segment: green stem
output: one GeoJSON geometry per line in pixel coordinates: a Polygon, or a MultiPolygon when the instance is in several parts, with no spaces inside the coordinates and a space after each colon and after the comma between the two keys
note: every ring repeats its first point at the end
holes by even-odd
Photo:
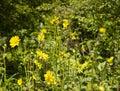
{"type": "Polygon", "coordinates": [[[4,83],[5,91],[6,91],[6,62],[5,57],[3,58],[4,64],[4,83]]]}
{"type": "Polygon", "coordinates": [[[6,54],[5,53],[6,49],[6,45],[5,44],[3,48],[4,48],[3,60],[4,66],[4,90],[6,91],[6,59],[5,61],[6,54]]]}
{"type": "Polygon", "coordinates": [[[64,91],[64,77],[65,79],[64,74],[64,70],[63,68],[62,77],[62,85],[61,83],[62,87],[61,90],[64,91]]]}
{"type": "Polygon", "coordinates": [[[22,85],[21,85],[19,86],[18,87],[18,91],[22,91],[22,85]]]}

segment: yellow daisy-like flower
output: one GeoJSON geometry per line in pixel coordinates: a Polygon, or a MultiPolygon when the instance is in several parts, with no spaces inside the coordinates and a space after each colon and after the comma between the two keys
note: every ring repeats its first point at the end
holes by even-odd
{"type": "Polygon", "coordinates": [[[40,70],[42,68],[42,64],[40,63],[36,60],[35,59],[34,63],[40,70]]]}
{"type": "Polygon", "coordinates": [[[17,82],[18,85],[21,85],[22,83],[22,78],[19,78],[17,82]]]}
{"type": "Polygon", "coordinates": [[[69,23],[67,19],[64,19],[63,22],[63,28],[67,28],[69,23]]]}
{"type": "Polygon", "coordinates": [[[38,39],[39,41],[43,41],[45,37],[44,34],[40,34],[42,35],[38,35],[38,39]]]}
{"type": "Polygon", "coordinates": [[[49,22],[52,24],[56,23],[54,22],[59,22],[59,17],[56,17],[49,22]]]}
{"type": "Polygon", "coordinates": [[[106,31],[106,29],[104,28],[100,28],[99,31],[101,33],[105,33],[106,31]]]}
{"type": "Polygon", "coordinates": [[[44,53],[41,51],[36,51],[36,53],[41,59],[46,60],[48,59],[48,55],[44,53]]]}
{"type": "Polygon", "coordinates": [[[10,42],[10,46],[13,48],[16,46],[18,46],[20,41],[19,36],[15,36],[11,38],[9,42],[10,42]]]}
{"type": "Polygon", "coordinates": [[[82,64],[81,69],[84,69],[86,66],[87,68],[88,62],[86,62],[82,64]]]}
{"type": "Polygon", "coordinates": [[[50,83],[51,84],[56,84],[56,81],[54,77],[50,71],[49,69],[46,73],[45,75],[44,73],[45,80],[49,86],[50,83]]]}
{"type": "Polygon", "coordinates": [[[41,58],[44,60],[47,60],[48,59],[48,55],[44,53],[43,53],[41,58]]]}
{"type": "Polygon", "coordinates": [[[46,33],[46,29],[42,29],[41,32],[42,30],[42,34],[46,33]]]}
{"type": "Polygon", "coordinates": [[[85,47],[86,46],[82,45],[81,49],[84,53],[85,51],[85,47]]]}
{"type": "Polygon", "coordinates": [[[75,35],[76,37],[76,32],[72,32],[74,33],[71,33],[71,39],[74,40],[76,39],[75,35]]]}
{"type": "Polygon", "coordinates": [[[107,59],[108,64],[109,63],[112,63],[114,58],[112,55],[111,57],[107,59]]]}
{"type": "Polygon", "coordinates": [[[41,58],[42,54],[42,51],[37,50],[36,52],[37,56],[40,56],[41,58]]]}
{"type": "Polygon", "coordinates": [[[84,70],[88,65],[88,62],[84,62],[81,66],[81,67],[76,69],[78,69],[78,72],[80,72],[84,70]]]}

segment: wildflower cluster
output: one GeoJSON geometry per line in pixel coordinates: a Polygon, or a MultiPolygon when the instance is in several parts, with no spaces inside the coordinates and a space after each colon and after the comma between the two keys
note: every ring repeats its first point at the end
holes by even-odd
{"type": "Polygon", "coordinates": [[[10,0],[13,2],[3,2],[6,0],[1,0],[2,6],[0,6],[0,15],[3,21],[0,29],[2,30],[0,38],[0,74],[0,91],[114,91],[119,90],[120,84],[120,69],[119,71],[120,65],[120,51],[119,40],[120,28],[119,26],[120,22],[119,11],[117,10],[120,6],[120,0],[106,0],[108,1],[100,0],[95,0],[91,3],[92,0],[45,0],[29,0],[31,1],[23,0],[10,0]],[[5,5],[12,6],[13,9],[6,10],[5,5]],[[4,19],[5,14],[10,17],[4,19]],[[20,20],[25,17],[28,18],[23,21],[20,20]],[[7,31],[11,32],[9,35],[7,31]],[[111,10],[108,12],[107,10],[111,10]]]}

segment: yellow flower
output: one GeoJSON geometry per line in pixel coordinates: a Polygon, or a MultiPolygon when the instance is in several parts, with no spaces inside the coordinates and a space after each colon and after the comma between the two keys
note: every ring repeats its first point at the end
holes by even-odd
{"type": "Polygon", "coordinates": [[[41,58],[44,60],[47,60],[48,59],[48,55],[44,53],[43,53],[41,58]]]}
{"type": "Polygon", "coordinates": [[[99,86],[98,90],[99,88],[99,91],[105,91],[103,86],[99,86]]]}
{"type": "Polygon", "coordinates": [[[101,33],[105,33],[106,31],[106,29],[104,28],[100,28],[99,31],[101,33]]]}
{"type": "Polygon", "coordinates": [[[78,69],[78,72],[84,71],[82,70],[85,69],[87,67],[88,63],[88,62],[84,62],[81,66],[81,67],[76,69],[78,69]]]}
{"type": "Polygon", "coordinates": [[[84,69],[86,66],[87,68],[88,62],[86,62],[82,64],[81,69],[84,69]]]}
{"type": "Polygon", "coordinates": [[[19,40],[20,42],[19,36],[15,36],[11,38],[9,42],[10,42],[10,45],[13,49],[14,47],[19,45],[19,40]]]}
{"type": "Polygon", "coordinates": [[[66,58],[70,56],[67,54],[63,51],[64,52],[60,52],[60,55],[64,58],[66,58]]]}
{"type": "Polygon", "coordinates": [[[76,37],[76,32],[72,32],[74,33],[71,33],[71,39],[74,40],[76,39],[75,35],[76,37]]]}
{"type": "Polygon", "coordinates": [[[46,33],[46,29],[42,29],[41,32],[42,30],[42,34],[46,33]]]}
{"type": "Polygon", "coordinates": [[[19,78],[17,82],[18,85],[21,85],[22,83],[22,78],[19,78]]]}
{"type": "Polygon", "coordinates": [[[38,63],[36,59],[34,62],[36,65],[38,63]]]}
{"type": "Polygon", "coordinates": [[[85,51],[85,47],[86,46],[82,45],[81,49],[84,53],[85,51]]]}
{"type": "Polygon", "coordinates": [[[42,51],[37,50],[36,52],[37,56],[40,56],[41,58],[42,54],[42,51]]]}
{"type": "Polygon", "coordinates": [[[48,59],[48,55],[44,53],[41,51],[36,51],[36,53],[41,59],[46,60],[48,59]]]}
{"type": "Polygon", "coordinates": [[[54,22],[59,22],[59,18],[57,17],[56,17],[49,22],[52,24],[56,23],[54,22]]]}
{"type": "Polygon", "coordinates": [[[54,77],[50,71],[49,70],[45,73],[47,74],[44,74],[45,80],[49,86],[50,83],[51,84],[56,84],[56,81],[54,77]]]}
{"type": "Polygon", "coordinates": [[[42,68],[42,64],[40,63],[36,60],[35,59],[34,63],[40,70],[42,68]]]}
{"type": "Polygon", "coordinates": [[[42,35],[38,35],[38,39],[39,41],[43,41],[45,37],[44,34],[40,34],[42,35]]]}
{"type": "Polygon", "coordinates": [[[39,70],[40,69],[42,68],[42,64],[40,62],[38,65],[39,70]]]}
{"type": "Polygon", "coordinates": [[[69,23],[68,24],[68,20],[66,19],[64,19],[63,22],[63,28],[67,28],[69,23]]]}
{"type": "Polygon", "coordinates": [[[107,59],[108,64],[109,63],[112,63],[114,58],[112,55],[111,57],[107,59]]]}

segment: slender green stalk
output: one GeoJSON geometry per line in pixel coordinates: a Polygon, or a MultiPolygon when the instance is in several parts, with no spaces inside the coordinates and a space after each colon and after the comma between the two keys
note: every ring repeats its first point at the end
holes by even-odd
{"type": "Polygon", "coordinates": [[[3,60],[4,62],[4,85],[5,91],[6,91],[6,63],[5,56],[3,60]]]}
{"type": "Polygon", "coordinates": [[[18,91],[22,91],[22,84],[19,88],[18,86],[18,91]]]}
{"type": "Polygon", "coordinates": [[[5,59],[6,55],[5,50],[6,52],[6,43],[3,48],[4,50],[3,57],[4,69],[4,90],[6,91],[6,60],[5,59]]]}
{"type": "Polygon", "coordinates": [[[63,91],[64,91],[64,80],[65,76],[64,73],[64,69],[63,67],[62,78],[61,89],[63,91]]]}

